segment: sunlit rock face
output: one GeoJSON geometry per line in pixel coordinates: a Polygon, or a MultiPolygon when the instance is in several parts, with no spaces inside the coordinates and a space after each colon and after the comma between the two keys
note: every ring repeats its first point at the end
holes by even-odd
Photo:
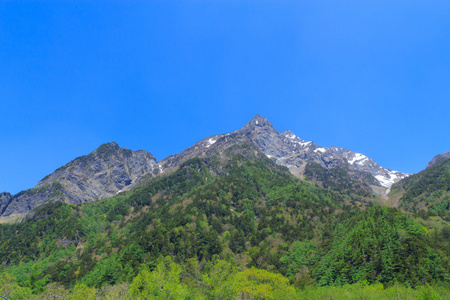
{"type": "Polygon", "coordinates": [[[70,203],[78,204],[91,202],[99,199],[112,196],[121,191],[126,190],[134,186],[139,178],[145,175],[153,176],[161,171],[153,155],[146,151],[141,150],[135,151],[119,147],[114,141],[113,143],[104,144],[89,154],[75,159],[46,177],[39,182],[35,188],[21,192],[13,196],[10,202],[2,211],[2,216],[7,216],[11,214],[24,214],[46,201],[53,201],[60,200],[70,203]]]}

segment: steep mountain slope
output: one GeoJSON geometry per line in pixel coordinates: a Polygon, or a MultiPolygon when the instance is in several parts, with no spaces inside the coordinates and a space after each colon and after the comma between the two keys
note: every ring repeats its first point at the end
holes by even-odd
{"type": "Polygon", "coordinates": [[[6,208],[9,204],[12,198],[12,195],[10,193],[2,192],[4,193],[0,193],[0,215],[6,208]]]}
{"type": "Polygon", "coordinates": [[[346,149],[334,147],[326,148],[318,146],[313,142],[308,142],[301,139],[289,131],[285,131],[278,133],[266,119],[258,115],[240,130],[262,149],[263,152],[271,158],[278,164],[287,166],[293,174],[303,174],[308,162],[313,161],[328,169],[338,167],[365,172],[369,173],[377,179],[382,186],[388,187],[393,183],[407,176],[407,174],[387,169],[380,166],[371,159],[364,155],[346,149]]]}
{"type": "Polygon", "coordinates": [[[394,183],[409,175],[407,174],[390,170],[380,166],[374,161],[365,155],[341,148],[334,147],[326,148],[318,146],[313,142],[307,142],[299,138],[289,131],[278,132],[267,119],[257,115],[242,128],[232,133],[217,135],[209,137],[197,143],[179,154],[171,156],[160,162],[166,168],[174,168],[180,163],[194,157],[207,157],[213,153],[215,148],[246,140],[252,143],[268,157],[273,160],[279,165],[287,166],[294,176],[300,177],[304,174],[306,166],[309,162],[314,162],[327,169],[336,168],[341,168],[351,172],[353,177],[364,180],[369,184],[373,184],[382,186],[386,188],[390,187],[394,183]],[[377,180],[371,179],[367,180],[367,173],[374,177],[377,180]]]}
{"type": "Polygon", "coordinates": [[[304,174],[306,179],[319,184],[325,188],[331,189],[335,191],[351,195],[352,199],[363,201],[368,200],[373,198],[373,191],[370,184],[376,184],[376,179],[368,173],[355,170],[350,170],[339,167],[328,169],[315,162],[311,161],[307,163],[304,174]]]}
{"type": "Polygon", "coordinates": [[[101,146],[88,155],[82,156],[75,159],[44,178],[32,189],[21,192],[13,196],[8,205],[2,207],[1,216],[8,216],[14,214],[24,214],[48,200],[63,200],[64,202],[77,204],[90,202],[101,198],[110,197],[123,190],[131,188],[135,184],[137,179],[150,173],[150,177],[159,172],[159,167],[153,155],[143,150],[135,151],[119,147],[115,142],[101,145],[101,146]]]}
{"type": "Polygon", "coordinates": [[[399,199],[399,206],[404,209],[410,211],[417,211],[422,210],[434,213],[450,219],[450,159],[446,159],[433,164],[422,171],[416,174],[410,176],[393,185],[392,188],[392,197],[395,197],[399,199]]]}

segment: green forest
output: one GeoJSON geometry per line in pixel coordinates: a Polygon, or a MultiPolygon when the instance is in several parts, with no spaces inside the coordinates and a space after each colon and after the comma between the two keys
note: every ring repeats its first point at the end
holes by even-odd
{"type": "Polygon", "coordinates": [[[12,300],[21,299],[450,299],[450,289],[449,160],[437,164],[424,173],[412,176],[393,187],[393,193],[401,198],[399,208],[383,206],[370,199],[367,185],[352,180],[345,170],[334,170],[328,173],[316,165],[309,165],[306,178],[302,180],[292,176],[287,168],[277,165],[261,153],[255,154],[247,145],[236,145],[225,153],[213,155],[206,159],[194,158],[183,163],[176,172],[156,177],[127,192],[88,204],[77,205],[60,202],[49,202],[37,208],[22,223],[0,224],[0,295],[12,300]],[[339,187],[334,179],[336,175],[345,178],[346,185],[339,187]],[[327,184],[316,184],[313,179],[319,179],[327,184]]]}

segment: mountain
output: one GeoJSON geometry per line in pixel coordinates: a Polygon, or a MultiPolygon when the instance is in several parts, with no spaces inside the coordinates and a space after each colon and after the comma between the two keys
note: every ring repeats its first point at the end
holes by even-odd
{"type": "MultiPolygon", "coordinates": [[[[59,201],[46,203],[38,207],[20,223],[0,225],[0,262],[2,266],[0,293],[11,275],[18,274],[16,282],[22,290],[28,288],[42,300],[47,290],[54,297],[55,291],[83,289],[86,293],[73,295],[70,299],[94,299],[93,295],[86,297],[88,291],[98,292],[98,299],[152,299],[157,297],[164,299],[311,299],[331,298],[313,296],[297,297],[284,293],[269,296],[265,294],[282,286],[292,286],[313,288],[313,285],[338,287],[353,284],[352,289],[360,293],[369,284],[378,284],[367,288],[376,292],[395,284],[395,294],[399,293],[399,284],[420,288],[424,284],[448,284],[449,258],[447,233],[421,225],[410,216],[397,209],[356,201],[345,191],[337,192],[293,176],[287,167],[276,164],[243,134],[239,132],[211,140],[202,157],[194,157],[183,162],[172,161],[178,168],[173,171],[165,169],[162,176],[156,176],[126,192],[113,197],[81,205],[69,205],[59,201]],[[117,291],[115,297],[101,296],[113,290],[117,291]],[[172,291],[186,291],[183,295],[167,294],[172,291]]],[[[202,150],[202,142],[185,154],[202,150]]],[[[340,168],[326,169],[318,164],[309,162],[332,173],[340,168]]],[[[14,297],[8,294],[11,299],[34,299],[31,297],[14,297]]]]}
{"type": "MultiPolygon", "coordinates": [[[[258,116],[241,129],[231,133],[208,137],[182,152],[157,163],[151,153],[120,148],[115,142],[103,145],[90,154],[76,159],[43,179],[35,188],[13,196],[7,193],[0,194],[0,205],[13,204],[30,205],[32,211],[20,222],[0,225],[0,293],[11,299],[66,299],[129,299],[296,299],[349,298],[349,290],[361,297],[369,291],[373,299],[414,292],[417,297],[448,295],[450,263],[450,228],[445,218],[414,219],[414,214],[360,200],[372,197],[371,185],[379,184],[373,175],[383,169],[370,161],[346,150],[322,149],[311,142],[304,142],[288,133],[280,133],[265,119],[258,116]],[[92,201],[103,195],[113,195],[109,198],[92,201]],[[329,296],[322,292],[332,286],[329,296]],[[354,164],[366,167],[362,172],[354,164]],[[309,180],[294,177],[301,174],[309,180]]],[[[423,194],[448,191],[449,159],[437,163],[420,174],[407,177],[392,186],[392,193],[397,194],[401,185],[402,196],[420,189],[412,198],[415,202],[423,194]]],[[[449,194],[442,194],[441,201],[449,194]]]]}
{"type": "Polygon", "coordinates": [[[450,220],[450,158],[445,159],[438,162],[435,161],[436,156],[428,165],[426,169],[416,174],[410,176],[393,185],[391,189],[392,193],[391,197],[398,201],[400,208],[410,211],[427,211],[444,217],[450,220]]]}
{"type": "Polygon", "coordinates": [[[22,215],[48,200],[62,200],[68,203],[80,204],[111,196],[145,182],[158,174],[169,174],[177,170],[182,163],[193,158],[209,158],[217,154],[218,160],[225,151],[243,151],[240,147],[244,145],[248,156],[260,152],[279,165],[287,167],[293,175],[302,178],[309,163],[307,178],[327,187],[334,186],[340,191],[344,189],[362,197],[370,197],[373,191],[383,192],[393,184],[408,175],[382,167],[365,155],[342,148],[335,147],[325,148],[301,139],[289,131],[278,132],[266,118],[257,115],[240,129],[230,133],[215,135],[202,140],[178,154],[170,156],[159,162],[148,152],[142,150],[134,151],[120,147],[114,142],[102,145],[90,154],[77,158],[44,178],[32,189],[21,192],[7,200],[2,200],[1,217],[22,215]],[[313,162],[329,171],[338,168],[327,175],[319,168],[310,166],[313,162]]]}
{"type": "Polygon", "coordinates": [[[317,163],[323,167],[328,169],[337,167],[365,172],[369,173],[376,178],[381,186],[388,187],[408,175],[397,171],[393,171],[380,166],[374,161],[365,155],[351,151],[346,149],[333,146],[329,148],[320,147],[311,141],[305,141],[298,137],[288,130],[278,133],[266,119],[258,115],[245,126],[241,129],[255,144],[259,146],[268,157],[275,160],[277,164],[284,165],[288,167],[293,174],[302,175],[308,162],[312,161],[317,163]]]}
{"type": "Polygon", "coordinates": [[[428,168],[439,162],[447,159],[450,158],[450,151],[448,152],[436,155],[427,165],[427,169],[428,168]]]}
{"type": "Polygon", "coordinates": [[[144,150],[134,151],[120,147],[117,143],[113,142],[102,145],[89,154],[75,159],[44,178],[34,188],[18,193],[10,199],[6,196],[2,196],[2,203],[10,202],[6,205],[2,205],[1,216],[20,215],[28,212],[34,208],[49,200],[53,201],[60,200],[68,203],[81,204],[112,196],[135,185],[138,179],[145,175],[152,176],[161,171],[153,155],[144,150]]]}
{"type": "Polygon", "coordinates": [[[404,173],[390,170],[379,165],[374,161],[365,155],[342,148],[334,147],[327,148],[321,147],[310,141],[305,141],[298,137],[288,130],[279,133],[266,118],[256,115],[253,119],[248,122],[244,127],[234,132],[225,134],[215,135],[202,140],[177,155],[173,155],[161,161],[164,168],[174,168],[180,163],[194,157],[207,157],[216,151],[214,149],[223,147],[239,141],[249,141],[277,164],[288,167],[292,174],[298,177],[303,177],[308,162],[314,162],[327,169],[337,168],[341,168],[351,172],[353,177],[364,180],[371,184],[388,188],[394,183],[409,175],[404,173]],[[367,173],[376,178],[367,180],[367,173]]]}

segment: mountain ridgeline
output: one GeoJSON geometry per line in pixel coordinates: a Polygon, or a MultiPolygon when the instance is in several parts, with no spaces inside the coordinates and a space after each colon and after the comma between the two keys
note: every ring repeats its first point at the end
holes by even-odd
{"type": "MultiPolygon", "coordinates": [[[[304,174],[309,180],[303,180],[292,175],[291,168],[278,164],[276,159],[271,158],[250,138],[256,129],[245,127],[240,131],[204,140],[177,156],[173,156],[154,165],[160,173],[113,197],[79,205],[50,200],[37,207],[20,223],[0,225],[0,258],[3,268],[0,272],[0,292],[14,299],[44,299],[58,293],[69,299],[185,299],[321,299],[311,288],[320,287],[336,287],[332,295],[351,286],[352,293],[365,291],[375,298],[385,290],[394,293],[400,289],[406,293],[424,293],[447,294],[450,270],[450,227],[443,219],[437,227],[434,219],[420,221],[398,209],[377,205],[363,200],[371,195],[370,184],[361,179],[363,175],[372,180],[377,179],[369,173],[355,175],[347,165],[328,167],[310,160],[306,165],[304,174]],[[341,177],[344,184],[341,188],[337,179],[341,177]]],[[[442,162],[428,169],[440,174],[440,170],[442,162]]],[[[12,196],[1,194],[6,199],[12,196]]]]}
{"type": "Polygon", "coordinates": [[[159,161],[146,151],[133,151],[119,147],[116,143],[104,144],[88,155],[77,158],[40,181],[35,188],[15,195],[0,193],[0,208],[4,218],[21,217],[20,221],[0,225],[0,294],[15,299],[312,299],[351,298],[377,299],[385,297],[397,298],[401,294],[411,298],[438,299],[450,293],[450,236],[449,213],[450,159],[438,159],[424,171],[411,176],[384,168],[362,154],[336,147],[324,148],[302,140],[288,131],[278,133],[266,119],[258,116],[235,132],[208,137],[182,152],[159,161]],[[381,206],[390,200],[402,209],[381,206]],[[383,194],[390,188],[389,199],[383,194]]]}
{"type": "MultiPolygon", "coordinates": [[[[138,183],[143,182],[163,172],[170,173],[177,169],[181,163],[191,158],[198,157],[204,158],[211,157],[215,153],[236,144],[247,142],[253,145],[256,151],[260,151],[277,164],[288,167],[291,173],[298,177],[303,177],[308,164],[313,162],[326,169],[333,169],[338,168],[349,175],[339,176],[333,180],[340,185],[341,178],[345,177],[343,185],[348,185],[348,180],[366,196],[371,195],[372,191],[383,192],[393,183],[407,176],[406,174],[381,167],[371,159],[364,155],[341,148],[334,147],[326,148],[320,147],[313,143],[302,140],[289,131],[278,132],[267,119],[257,115],[241,129],[231,133],[212,136],[200,141],[179,154],[170,156],[159,162],[148,152],[142,150],[134,151],[120,147],[114,142],[102,145],[90,154],[75,159],[44,178],[33,188],[19,193],[11,197],[2,197],[0,209],[0,216],[9,218],[20,217],[47,201],[63,201],[67,203],[81,204],[112,196],[119,192],[128,190],[138,183]]],[[[315,181],[322,184],[317,176],[313,176],[315,181]]]]}
{"type": "Polygon", "coordinates": [[[133,151],[119,147],[116,142],[101,145],[101,146],[89,154],[75,159],[44,178],[33,188],[8,197],[6,194],[2,194],[0,212],[2,216],[19,215],[25,214],[36,207],[48,201],[63,201],[67,203],[81,204],[112,196],[123,190],[133,187],[140,178],[145,175],[154,175],[160,172],[159,168],[153,155],[144,150],[133,151]]]}

